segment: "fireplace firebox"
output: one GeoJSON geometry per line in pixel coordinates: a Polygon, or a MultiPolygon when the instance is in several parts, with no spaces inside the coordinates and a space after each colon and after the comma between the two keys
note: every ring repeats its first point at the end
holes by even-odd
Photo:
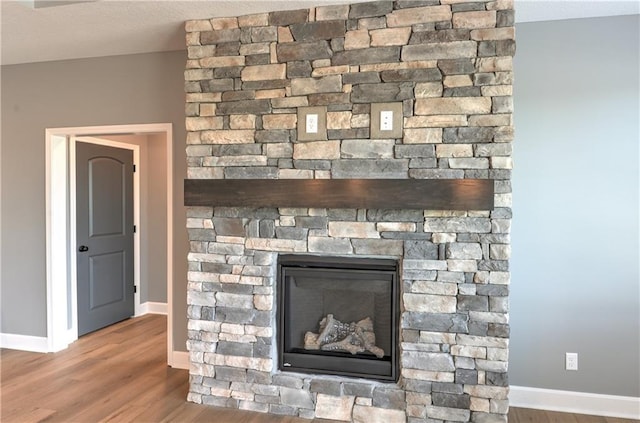
{"type": "Polygon", "coordinates": [[[389,381],[398,381],[398,318],[399,310],[398,265],[396,260],[294,255],[281,255],[278,260],[278,363],[280,371],[291,371],[307,373],[339,375],[389,381]]]}

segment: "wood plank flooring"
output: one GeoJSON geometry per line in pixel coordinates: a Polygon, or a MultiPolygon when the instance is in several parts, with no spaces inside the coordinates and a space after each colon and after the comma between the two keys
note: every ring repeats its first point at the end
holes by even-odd
{"type": "MultiPolygon", "coordinates": [[[[305,419],[210,407],[186,402],[188,387],[188,371],[166,367],[166,316],[148,315],[128,320],[85,336],[74,343],[66,350],[53,354],[40,354],[5,349],[0,351],[0,421],[5,423],[56,422],[92,423],[97,422],[173,422],[254,423],[310,423],[305,419]]],[[[509,423],[630,423],[628,420],[520,409],[512,409],[509,414],[509,423]]],[[[329,421],[316,419],[317,423],[329,421]]]]}

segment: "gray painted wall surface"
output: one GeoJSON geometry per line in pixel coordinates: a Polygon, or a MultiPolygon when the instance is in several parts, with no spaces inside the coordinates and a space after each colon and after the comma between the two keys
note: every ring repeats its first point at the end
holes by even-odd
{"type": "Polygon", "coordinates": [[[167,249],[166,206],[167,187],[166,178],[166,140],[164,134],[151,134],[149,135],[125,135],[97,136],[101,138],[140,146],[140,160],[137,166],[140,176],[140,224],[138,230],[140,238],[140,303],[151,302],[167,303],[166,266],[167,249]]]}
{"type": "Polygon", "coordinates": [[[46,333],[45,222],[45,128],[153,123],[172,123],[174,134],[174,283],[174,345],[176,350],[186,351],[186,254],[189,245],[186,236],[182,183],[186,175],[183,74],[187,53],[181,52],[159,53],[7,66],[2,67],[2,98],[1,159],[2,207],[1,332],[43,337],[46,333]]]}
{"type": "MultiPolygon", "coordinates": [[[[148,221],[145,229],[147,240],[148,261],[147,266],[148,282],[147,301],[165,303],[167,302],[166,278],[166,267],[167,255],[166,246],[167,240],[166,221],[167,217],[166,208],[166,162],[167,158],[164,137],[160,135],[149,136],[147,162],[151,170],[148,175],[147,188],[149,193],[148,204],[149,214],[156,217],[148,221]]],[[[177,147],[180,151],[184,150],[184,145],[177,147]]]]}
{"type": "Polygon", "coordinates": [[[513,202],[510,373],[511,385],[640,397],[640,314],[638,226],[639,158],[639,17],[632,16],[522,24],[517,26],[517,53],[515,59],[514,113],[516,134],[514,148],[513,202]],[[564,371],[564,352],[579,353],[579,372],[564,371]]]}

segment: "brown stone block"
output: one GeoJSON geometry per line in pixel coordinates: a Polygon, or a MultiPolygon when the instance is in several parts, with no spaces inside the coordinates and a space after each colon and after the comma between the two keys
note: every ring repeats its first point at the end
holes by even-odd
{"type": "Polygon", "coordinates": [[[446,128],[456,126],[468,126],[466,115],[430,115],[428,116],[412,116],[405,119],[405,128],[446,128]]]}
{"type": "Polygon", "coordinates": [[[340,66],[334,66],[320,67],[313,70],[311,76],[316,77],[338,74],[348,74],[350,70],[350,67],[346,65],[340,66]]]}
{"type": "Polygon", "coordinates": [[[290,85],[290,81],[286,79],[280,79],[276,80],[252,81],[246,81],[242,83],[242,89],[255,90],[260,90],[281,89],[286,88],[290,85]]]}
{"type": "Polygon", "coordinates": [[[304,41],[327,40],[334,38],[345,37],[346,26],[344,21],[323,21],[321,22],[311,22],[300,24],[296,24],[289,26],[295,41],[304,41]]]}
{"type": "Polygon", "coordinates": [[[256,95],[255,98],[258,99],[265,99],[282,98],[286,96],[286,89],[282,88],[280,89],[274,89],[262,90],[256,91],[256,95]]]}
{"type": "Polygon", "coordinates": [[[308,100],[306,96],[300,96],[296,97],[274,98],[271,101],[273,108],[291,108],[304,107],[309,105],[308,100]]]}
{"type": "Polygon", "coordinates": [[[212,31],[202,32],[200,35],[200,40],[203,45],[223,43],[224,42],[228,42],[239,41],[241,33],[240,29],[236,28],[237,29],[229,29],[216,31],[212,31]]]}
{"type": "Polygon", "coordinates": [[[212,56],[236,56],[239,54],[240,44],[239,41],[220,43],[215,46],[215,52],[212,56]]]}
{"type": "Polygon", "coordinates": [[[487,114],[491,113],[491,107],[492,103],[490,98],[480,97],[450,97],[446,98],[433,98],[417,99],[415,103],[415,115],[431,115],[464,114],[487,114]]]}
{"type": "Polygon", "coordinates": [[[217,129],[222,129],[223,122],[221,117],[186,117],[186,127],[187,131],[197,131],[217,129]]]}
{"type": "Polygon", "coordinates": [[[203,144],[231,144],[254,143],[255,130],[217,130],[215,131],[206,131],[202,133],[201,138],[203,144]]]}
{"type": "Polygon", "coordinates": [[[368,48],[370,45],[370,38],[369,31],[365,29],[358,29],[360,30],[349,31],[345,34],[344,49],[347,50],[354,50],[368,48]]]}
{"type": "Polygon", "coordinates": [[[293,156],[294,160],[325,160],[338,159],[340,156],[340,141],[314,141],[310,142],[298,143],[294,144],[294,149],[293,156]]]}
{"type": "Polygon", "coordinates": [[[370,17],[375,17],[385,15],[393,10],[393,1],[378,1],[376,2],[367,2],[352,4],[349,13],[349,19],[356,19],[370,17]]]}
{"type": "Polygon", "coordinates": [[[242,66],[234,66],[232,67],[220,67],[214,68],[213,72],[214,78],[240,78],[241,72],[244,67],[242,66]]]}
{"type": "Polygon", "coordinates": [[[395,27],[410,26],[416,24],[420,24],[428,22],[450,21],[452,17],[451,7],[447,5],[441,5],[437,6],[430,6],[397,10],[394,11],[387,16],[387,27],[395,27]]]}
{"type": "Polygon", "coordinates": [[[270,115],[266,115],[262,117],[263,127],[265,130],[276,129],[295,129],[297,122],[297,114],[272,114],[270,115]]]}
{"type": "Polygon", "coordinates": [[[257,42],[278,41],[278,33],[277,28],[273,27],[258,27],[254,28],[251,28],[251,38],[252,42],[257,42]]]}
{"type": "Polygon", "coordinates": [[[306,77],[310,77],[312,72],[312,67],[310,61],[295,61],[287,62],[287,77],[291,79],[295,78],[306,77]]]}
{"type": "Polygon", "coordinates": [[[293,42],[294,40],[290,30],[288,27],[278,27],[278,42],[282,43],[289,42],[293,42]]]}
{"type": "Polygon", "coordinates": [[[402,61],[424,60],[435,59],[447,59],[470,58],[476,57],[477,51],[477,43],[474,41],[458,41],[454,42],[428,44],[414,45],[410,45],[402,47],[402,61]]]}
{"type": "Polygon", "coordinates": [[[286,26],[299,23],[303,23],[308,21],[309,11],[308,9],[301,9],[299,10],[287,11],[283,11],[273,12],[269,13],[269,25],[274,26],[286,26]]]}
{"type": "Polygon", "coordinates": [[[495,28],[497,16],[495,9],[491,11],[478,11],[458,12],[453,14],[452,22],[454,28],[476,29],[485,28],[495,28]]]}
{"type": "Polygon", "coordinates": [[[470,40],[470,29],[444,29],[446,30],[430,31],[424,31],[414,32],[409,40],[409,44],[443,43],[446,42],[470,40]]]}
{"type": "Polygon", "coordinates": [[[255,14],[243,16],[238,18],[238,25],[242,28],[247,27],[264,26],[268,26],[268,21],[269,17],[267,13],[260,14],[255,14]]]}
{"type": "Polygon", "coordinates": [[[437,67],[437,60],[426,60],[424,61],[398,62],[394,63],[390,63],[368,64],[359,66],[361,72],[379,72],[388,70],[411,69],[433,68],[437,67]]]}
{"type": "Polygon", "coordinates": [[[246,90],[244,91],[230,91],[222,93],[222,101],[226,102],[227,101],[253,100],[255,97],[255,91],[246,90]]]}
{"type": "Polygon", "coordinates": [[[212,29],[211,22],[208,20],[190,20],[185,23],[185,32],[192,32],[211,31],[212,29]]]}
{"type": "Polygon", "coordinates": [[[373,48],[337,52],[332,59],[332,65],[354,65],[380,63],[393,62],[398,62],[400,55],[400,47],[379,47],[373,48]]]}
{"type": "Polygon", "coordinates": [[[204,68],[212,68],[226,67],[245,66],[245,56],[222,56],[220,57],[207,57],[200,59],[200,65],[204,68]]]}
{"type": "Polygon", "coordinates": [[[320,41],[310,42],[295,42],[282,44],[278,44],[276,48],[277,56],[279,62],[299,61],[331,58],[332,52],[327,41],[321,40],[320,41]]]}
{"type": "Polygon", "coordinates": [[[261,43],[256,43],[244,44],[240,47],[239,51],[240,55],[247,55],[266,54],[270,52],[270,44],[267,42],[259,42],[261,43]]]}
{"type": "Polygon", "coordinates": [[[471,74],[475,72],[475,67],[473,59],[456,59],[452,60],[438,60],[438,67],[444,75],[450,75],[471,74]]]}
{"type": "Polygon", "coordinates": [[[351,129],[351,121],[352,113],[349,111],[344,111],[340,112],[327,112],[327,129],[351,129]]]}
{"type": "Polygon", "coordinates": [[[243,115],[230,115],[230,129],[254,129],[256,122],[256,115],[241,114],[243,115]]]}
{"type": "Polygon", "coordinates": [[[408,144],[434,144],[442,142],[442,128],[407,128],[404,130],[403,143],[408,144]]]}
{"type": "Polygon", "coordinates": [[[370,31],[371,39],[371,46],[375,47],[380,46],[406,45],[408,43],[411,32],[411,27],[401,27],[399,28],[379,29],[370,31]]]}
{"type": "Polygon", "coordinates": [[[263,114],[271,112],[270,100],[265,99],[259,100],[251,100],[227,102],[218,103],[217,109],[219,115],[236,114],[263,114]]]}
{"type": "Polygon", "coordinates": [[[498,10],[497,13],[497,18],[496,27],[507,27],[515,25],[515,10],[498,10]]]}
{"type": "Polygon", "coordinates": [[[511,40],[515,39],[515,27],[505,27],[503,28],[481,29],[476,29],[471,31],[471,39],[479,41],[494,40],[511,40]]]}
{"type": "Polygon", "coordinates": [[[386,20],[384,16],[380,17],[374,17],[359,19],[357,22],[360,29],[374,30],[378,29],[382,29],[386,28],[386,20]]]}
{"type": "Polygon", "coordinates": [[[234,79],[213,79],[206,81],[201,81],[200,84],[202,92],[221,92],[234,90],[234,79]]]}
{"type": "Polygon", "coordinates": [[[308,96],[308,102],[309,106],[319,106],[341,104],[346,104],[350,103],[349,98],[349,94],[345,93],[327,93],[323,94],[312,94],[308,96]]]}
{"type": "Polygon", "coordinates": [[[291,81],[291,91],[293,96],[321,93],[336,92],[342,92],[342,79],[340,75],[332,75],[320,78],[296,78],[291,81]]]}
{"type": "Polygon", "coordinates": [[[241,74],[242,81],[274,80],[277,79],[286,79],[286,64],[268,64],[266,65],[248,66],[244,68],[241,74]]]}
{"type": "Polygon", "coordinates": [[[393,83],[371,84],[361,84],[354,86],[351,95],[352,102],[357,103],[379,103],[400,101],[413,98],[413,92],[414,84],[409,82],[403,83],[393,83]]]}
{"type": "Polygon", "coordinates": [[[437,68],[428,68],[424,69],[408,69],[390,70],[381,72],[382,81],[387,82],[413,81],[418,82],[425,82],[438,81],[442,80],[442,76],[440,72],[437,68]]]}
{"type": "Polygon", "coordinates": [[[211,19],[211,24],[214,31],[238,28],[238,19],[235,17],[225,17],[221,18],[217,18],[211,19]]]}
{"type": "Polygon", "coordinates": [[[344,20],[348,19],[349,12],[350,8],[349,5],[332,5],[326,6],[316,7],[316,21],[337,20],[344,20]]]}
{"type": "Polygon", "coordinates": [[[205,57],[214,56],[216,49],[216,45],[204,46],[199,46],[201,45],[193,46],[189,45],[187,49],[188,57],[190,59],[200,59],[205,57]]]}

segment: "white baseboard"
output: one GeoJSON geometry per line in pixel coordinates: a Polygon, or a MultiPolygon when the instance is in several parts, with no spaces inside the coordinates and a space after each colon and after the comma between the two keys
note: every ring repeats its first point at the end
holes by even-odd
{"type": "Polygon", "coordinates": [[[634,397],[618,396],[566,391],[526,387],[510,386],[509,406],[553,411],[631,419],[640,419],[640,398],[634,397]]]}
{"type": "Polygon", "coordinates": [[[190,367],[189,353],[180,351],[172,351],[170,359],[168,361],[169,366],[179,369],[183,369],[188,370],[190,367]]]}
{"type": "Polygon", "coordinates": [[[41,337],[12,334],[0,333],[0,348],[12,349],[26,351],[41,353],[46,353],[50,351],[47,337],[41,337]]]}
{"type": "Polygon", "coordinates": [[[167,303],[151,302],[140,303],[140,311],[139,315],[152,314],[156,314],[167,315],[168,313],[167,303]]]}

